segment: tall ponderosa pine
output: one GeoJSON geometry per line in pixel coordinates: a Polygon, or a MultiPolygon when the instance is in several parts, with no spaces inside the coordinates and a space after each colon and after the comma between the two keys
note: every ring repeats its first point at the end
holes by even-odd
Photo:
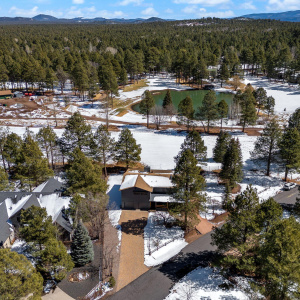
{"type": "Polygon", "coordinates": [[[213,150],[213,158],[216,162],[221,163],[223,162],[224,156],[228,148],[230,141],[230,135],[228,132],[221,130],[216,141],[216,144],[213,150]]]}
{"type": "MultiPolygon", "coordinates": [[[[198,110],[196,114],[196,118],[202,121],[206,121],[207,123],[207,133],[209,133],[210,126],[211,122],[218,119],[218,108],[216,100],[216,93],[212,90],[205,95],[203,100],[202,102],[202,106],[198,107],[198,110]]],[[[204,130],[205,130],[205,126],[203,125],[204,126],[204,130]]]]}
{"type": "Polygon", "coordinates": [[[68,120],[62,138],[60,139],[61,143],[60,143],[63,153],[69,155],[77,147],[82,151],[86,153],[88,152],[92,142],[92,138],[91,127],[90,125],[86,124],[85,120],[79,112],[75,112],[68,120]]]}
{"type": "Polygon", "coordinates": [[[155,106],[155,102],[153,97],[150,91],[148,90],[146,90],[143,95],[143,97],[142,101],[141,101],[139,106],[141,113],[145,115],[147,119],[147,129],[149,126],[149,117],[151,109],[155,106]]]}
{"type": "Polygon", "coordinates": [[[207,147],[205,146],[200,134],[195,130],[194,130],[190,132],[189,132],[186,137],[182,145],[181,146],[181,151],[184,151],[188,149],[193,153],[198,162],[204,161],[206,160],[207,152],[207,147]]]}
{"type": "Polygon", "coordinates": [[[265,106],[267,103],[267,93],[265,89],[263,88],[259,88],[253,92],[256,101],[257,113],[258,116],[261,109],[262,110],[265,106]]]}
{"type": "Polygon", "coordinates": [[[43,250],[39,252],[39,256],[37,265],[37,269],[41,272],[46,273],[48,277],[49,275],[53,276],[55,280],[60,281],[65,278],[68,272],[74,268],[74,264],[71,257],[67,252],[67,250],[62,241],[59,241],[54,238],[50,238],[44,245],[43,250]]]}
{"type": "Polygon", "coordinates": [[[258,256],[260,268],[259,273],[265,279],[266,295],[275,300],[288,299],[299,299],[300,271],[300,225],[293,216],[288,219],[280,220],[273,225],[268,232],[263,235],[261,239],[258,256]]]}
{"type": "Polygon", "coordinates": [[[276,119],[272,119],[269,123],[267,123],[260,137],[256,140],[254,149],[251,155],[252,159],[256,159],[263,162],[267,163],[267,168],[266,175],[270,177],[270,166],[272,162],[276,162],[278,160],[279,150],[279,146],[282,134],[280,126],[276,119]]]}
{"type": "Polygon", "coordinates": [[[218,104],[217,108],[219,117],[221,120],[221,129],[222,131],[223,119],[228,117],[229,106],[228,105],[226,101],[225,100],[221,100],[218,104]]]}
{"type": "Polygon", "coordinates": [[[55,149],[57,142],[57,136],[53,129],[48,125],[47,127],[44,127],[40,129],[37,135],[37,142],[38,140],[40,146],[46,153],[47,158],[49,163],[52,167],[53,170],[54,166],[54,161],[55,149]]]}
{"type": "Polygon", "coordinates": [[[290,129],[291,128],[297,128],[297,129],[300,133],[300,108],[299,108],[290,116],[288,125],[290,129]]]}
{"type": "Polygon", "coordinates": [[[94,260],[94,251],[92,242],[90,238],[87,230],[80,220],[77,226],[74,233],[72,242],[71,247],[71,256],[73,261],[77,267],[86,265],[88,263],[94,260]]]}
{"type": "Polygon", "coordinates": [[[257,117],[255,105],[255,99],[250,89],[246,89],[244,93],[242,94],[240,103],[242,108],[241,117],[241,121],[243,128],[243,132],[245,131],[245,127],[248,125],[255,125],[256,123],[257,117]]]}
{"type": "Polygon", "coordinates": [[[281,157],[285,167],[285,182],[287,179],[287,177],[290,170],[300,168],[300,134],[296,127],[292,128],[287,128],[282,137],[280,144],[279,143],[281,157]]]}
{"type": "Polygon", "coordinates": [[[55,226],[52,222],[52,217],[47,215],[47,209],[36,206],[32,205],[32,206],[26,209],[21,212],[20,223],[20,234],[21,238],[34,247],[38,246],[41,251],[43,245],[50,239],[55,239],[56,237],[57,230],[55,226]]]}
{"type": "Polygon", "coordinates": [[[180,125],[184,125],[187,127],[187,131],[189,131],[191,127],[192,125],[193,127],[193,122],[195,110],[194,110],[192,101],[191,97],[188,96],[179,102],[178,108],[177,123],[180,125]]]}
{"type": "Polygon", "coordinates": [[[38,142],[34,140],[29,131],[26,136],[22,145],[20,154],[18,159],[15,173],[15,177],[21,180],[22,183],[28,183],[31,189],[33,185],[37,185],[54,175],[53,171],[49,168],[47,159],[43,157],[43,154],[39,147],[38,142]]]}
{"type": "Polygon", "coordinates": [[[121,132],[119,139],[116,144],[116,160],[119,162],[125,163],[126,164],[126,168],[128,168],[130,164],[141,161],[140,155],[141,153],[141,146],[138,144],[136,144],[136,141],[133,136],[131,132],[128,128],[124,128],[121,132]]]}
{"type": "Polygon", "coordinates": [[[115,145],[115,141],[111,136],[111,135],[106,126],[102,125],[100,125],[97,129],[94,135],[94,142],[95,146],[94,151],[94,158],[98,161],[100,161],[103,165],[106,178],[107,176],[107,170],[106,165],[108,161],[114,157],[115,145]]]}
{"type": "Polygon", "coordinates": [[[229,145],[223,159],[222,166],[222,170],[220,173],[220,177],[226,181],[229,185],[229,186],[233,188],[237,185],[237,183],[241,181],[243,177],[243,173],[242,169],[243,165],[241,150],[239,140],[237,139],[232,138],[230,141],[229,145]]]}
{"type": "Polygon", "coordinates": [[[269,97],[268,96],[265,104],[264,109],[264,111],[268,114],[268,118],[269,116],[274,114],[275,102],[275,101],[274,97],[270,96],[269,97]]]}
{"type": "Polygon", "coordinates": [[[71,193],[79,192],[77,193],[89,193],[87,192],[96,193],[105,193],[107,189],[107,185],[105,181],[102,177],[102,171],[101,167],[93,163],[90,158],[86,157],[82,151],[78,148],[75,148],[73,152],[70,155],[66,172],[68,185],[69,187],[68,191],[71,193]]]}
{"type": "Polygon", "coordinates": [[[171,214],[181,223],[183,228],[187,230],[193,226],[198,220],[199,211],[203,210],[203,205],[205,204],[206,200],[205,196],[200,193],[205,187],[205,179],[200,174],[201,169],[197,165],[197,161],[193,154],[191,150],[187,149],[180,153],[175,159],[176,165],[172,179],[172,182],[174,186],[173,190],[172,195],[178,202],[171,205],[169,209],[171,214]]]}
{"type": "Polygon", "coordinates": [[[14,133],[11,133],[6,136],[5,143],[3,147],[3,156],[5,159],[8,165],[8,169],[9,169],[14,166],[15,166],[20,156],[21,150],[23,143],[22,139],[18,135],[14,133]]]}
{"type": "Polygon", "coordinates": [[[23,255],[9,249],[0,249],[0,294],[2,299],[22,299],[22,297],[27,297],[28,295],[32,295],[32,299],[41,299],[43,288],[43,277],[37,272],[35,268],[29,260],[23,255]]]}
{"type": "Polygon", "coordinates": [[[219,77],[221,81],[221,87],[223,86],[223,82],[229,79],[230,75],[230,73],[228,69],[228,67],[224,61],[221,65],[219,72],[219,77]]]}
{"type": "Polygon", "coordinates": [[[165,96],[163,100],[163,104],[162,105],[164,109],[167,109],[168,106],[173,105],[171,94],[169,89],[168,89],[165,96]]]}

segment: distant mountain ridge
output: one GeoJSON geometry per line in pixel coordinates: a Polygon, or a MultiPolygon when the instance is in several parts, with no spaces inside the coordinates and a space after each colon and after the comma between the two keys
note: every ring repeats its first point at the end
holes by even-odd
{"type": "Polygon", "coordinates": [[[89,19],[79,17],[71,19],[59,18],[54,17],[50,15],[40,14],[32,18],[18,17],[0,17],[0,24],[28,24],[47,23],[56,24],[63,23],[96,23],[111,24],[126,23],[130,24],[156,22],[160,22],[173,21],[171,20],[165,20],[157,17],[153,17],[146,19],[139,18],[133,19],[117,19],[119,18],[112,19],[108,19],[100,17],[89,19]]]}
{"type": "Polygon", "coordinates": [[[258,19],[270,19],[283,21],[296,22],[300,22],[300,10],[295,10],[297,11],[291,11],[276,13],[265,13],[251,14],[242,16],[243,18],[258,19]]]}

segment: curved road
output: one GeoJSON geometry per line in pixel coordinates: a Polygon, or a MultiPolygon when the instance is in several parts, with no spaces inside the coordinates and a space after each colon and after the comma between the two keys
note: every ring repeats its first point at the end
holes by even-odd
{"type": "MultiPolygon", "coordinates": [[[[118,292],[109,297],[109,300],[163,300],[169,293],[172,286],[188,273],[199,266],[206,266],[214,254],[215,247],[211,245],[211,233],[208,233],[192,243],[186,246],[179,254],[163,264],[153,268],[148,271],[126,286],[118,292]]],[[[279,194],[274,197],[275,201],[284,205],[294,205],[298,194],[298,189],[296,188],[289,191],[285,191],[279,194]]]]}

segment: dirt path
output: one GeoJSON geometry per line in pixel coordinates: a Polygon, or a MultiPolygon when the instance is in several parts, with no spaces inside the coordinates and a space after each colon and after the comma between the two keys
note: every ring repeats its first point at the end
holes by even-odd
{"type": "Polygon", "coordinates": [[[137,278],[149,269],[144,265],[144,240],[143,238],[144,228],[147,224],[148,212],[142,211],[129,211],[123,210],[119,223],[122,229],[122,239],[120,251],[120,257],[119,272],[117,280],[117,286],[116,290],[119,290],[137,278]]]}

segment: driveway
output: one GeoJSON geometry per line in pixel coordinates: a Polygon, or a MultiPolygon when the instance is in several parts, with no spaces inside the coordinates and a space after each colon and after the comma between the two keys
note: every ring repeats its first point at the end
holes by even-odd
{"type": "Polygon", "coordinates": [[[119,272],[117,280],[117,285],[116,290],[118,291],[141,275],[149,270],[144,264],[144,228],[147,224],[148,212],[146,211],[127,210],[123,210],[120,219],[119,224],[121,225],[122,235],[120,254],[119,272]]]}

